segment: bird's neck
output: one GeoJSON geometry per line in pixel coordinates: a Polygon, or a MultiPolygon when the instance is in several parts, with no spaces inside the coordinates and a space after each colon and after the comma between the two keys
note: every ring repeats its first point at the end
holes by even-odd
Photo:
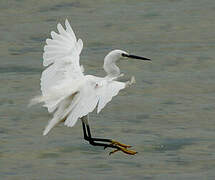
{"type": "Polygon", "coordinates": [[[106,56],[104,60],[104,63],[103,67],[106,72],[108,77],[112,78],[116,78],[120,76],[120,70],[118,66],[116,64],[116,60],[117,62],[118,58],[114,58],[112,57],[106,56]]]}

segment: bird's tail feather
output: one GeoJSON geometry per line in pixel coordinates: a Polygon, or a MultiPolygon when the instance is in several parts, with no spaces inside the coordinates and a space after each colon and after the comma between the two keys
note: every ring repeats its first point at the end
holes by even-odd
{"type": "Polygon", "coordinates": [[[65,121],[68,115],[72,110],[78,101],[79,100],[79,96],[77,96],[77,99],[76,97],[74,101],[74,97],[79,93],[77,92],[76,92],[71,95],[65,98],[64,101],[62,101],[59,105],[57,110],[54,115],[53,119],[50,120],[43,133],[44,136],[47,135],[50,130],[58,124],[58,123],[63,122],[65,121]]]}
{"type": "Polygon", "coordinates": [[[41,96],[37,96],[30,100],[30,104],[29,102],[28,107],[30,107],[37,104],[44,102],[46,99],[45,97],[40,95],[41,96]]]}
{"type": "Polygon", "coordinates": [[[43,136],[47,135],[52,128],[57,124],[59,123],[59,119],[55,117],[54,118],[50,120],[50,121],[43,132],[43,136]]]}

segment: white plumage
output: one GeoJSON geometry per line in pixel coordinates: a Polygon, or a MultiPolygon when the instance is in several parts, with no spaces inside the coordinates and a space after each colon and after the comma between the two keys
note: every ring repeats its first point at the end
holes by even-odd
{"type": "Polygon", "coordinates": [[[74,126],[78,119],[93,111],[97,107],[97,113],[99,113],[109,101],[111,101],[112,97],[116,96],[120,90],[125,88],[128,85],[134,82],[134,78],[131,82],[119,82],[115,80],[121,76],[119,68],[115,65],[116,61],[122,57],[122,53],[128,54],[124,51],[118,50],[111,51],[105,58],[104,63],[104,69],[107,73],[107,76],[102,78],[90,75],[83,75],[83,67],[79,64],[80,54],[83,47],[83,43],[81,39],[77,39],[67,19],[65,20],[65,30],[60,23],[57,25],[58,33],[52,31],[51,34],[52,39],[47,39],[44,49],[43,60],[44,58],[43,65],[47,67],[42,73],[41,80],[41,86],[42,96],[33,99],[32,104],[44,102],[44,106],[48,108],[49,113],[53,113],[53,117],[49,122],[43,133],[45,135],[56,125],[61,122],[70,127],[74,126]]]}

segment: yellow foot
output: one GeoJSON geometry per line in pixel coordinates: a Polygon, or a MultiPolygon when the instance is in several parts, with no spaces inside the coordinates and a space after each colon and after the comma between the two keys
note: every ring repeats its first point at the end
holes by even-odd
{"type": "Polygon", "coordinates": [[[126,148],[128,148],[132,147],[132,146],[120,143],[114,140],[113,141],[112,139],[111,144],[119,146],[126,148]]]}
{"type": "Polygon", "coordinates": [[[133,150],[128,150],[128,149],[123,147],[117,146],[118,147],[120,148],[118,149],[116,149],[110,152],[109,155],[110,155],[116,152],[121,151],[127,154],[131,155],[135,155],[137,152],[133,150]]]}

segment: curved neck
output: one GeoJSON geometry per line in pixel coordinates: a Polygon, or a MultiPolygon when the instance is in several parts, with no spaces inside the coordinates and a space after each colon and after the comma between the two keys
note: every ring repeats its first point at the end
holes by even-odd
{"type": "Polygon", "coordinates": [[[113,56],[107,55],[104,60],[104,64],[103,67],[106,72],[108,77],[114,78],[114,77],[116,78],[120,76],[120,71],[119,67],[115,64],[118,59],[118,58],[113,56]]]}

